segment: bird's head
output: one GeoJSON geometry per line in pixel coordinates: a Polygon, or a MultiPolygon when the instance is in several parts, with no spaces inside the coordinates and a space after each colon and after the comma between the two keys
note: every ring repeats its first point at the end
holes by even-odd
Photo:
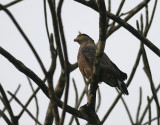
{"type": "Polygon", "coordinates": [[[90,42],[94,42],[92,38],[85,34],[79,34],[74,40],[74,42],[78,42],[80,45],[85,42],[92,41],[90,42]]]}

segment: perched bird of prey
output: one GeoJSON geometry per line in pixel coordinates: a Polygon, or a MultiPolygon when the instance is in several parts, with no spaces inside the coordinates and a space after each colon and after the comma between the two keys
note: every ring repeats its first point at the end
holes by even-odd
{"type": "MultiPolygon", "coordinates": [[[[95,44],[93,39],[87,35],[85,34],[79,34],[74,41],[79,43],[80,45],[80,46],[77,59],[78,61],[78,66],[83,76],[89,80],[90,82],[92,76],[94,60],[95,58],[97,45],[95,44]]],[[[125,79],[127,79],[127,74],[121,71],[109,58],[105,53],[103,53],[100,64],[99,78],[99,82],[104,82],[109,85],[113,87],[118,87],[118,88],[122,93],[127,95],[129,94],[125,83],[124,82],[125,79]]]]}

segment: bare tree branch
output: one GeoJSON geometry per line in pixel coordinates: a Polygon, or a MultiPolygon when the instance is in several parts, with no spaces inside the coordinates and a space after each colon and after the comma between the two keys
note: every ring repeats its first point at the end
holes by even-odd
{"type": "Polygon", "coordinates": [[[99,63],[103,54],[105,45],[105,40],[106,24],[106,17],[105,15],[106,9],[105,5],[104,0],[100,1],[101,0],[96,1],[98,2],[99,14],[100,15],[99,20],[99,41],[97,45],[96,56],[95,61],[94,59],[93,73],[92,78],[92,82],[90,88],[90,92],[89,96],[88,105],[91,106],[91,109],[95,110],[95,103],[96,95],[96,91],[98,87],[98,83],[97,82],[99,78],[98,79],[99,69],[99,63]]]}
{"type": "MultiPolygon", "coordinates": [[[[151,122],[157,120],[158,118],[159,117],[154,117],[156,118],[151,119],[151,122]]],[[[141,125],[149,125],[150,123],[148,122],[150,121],[146,122],[143,124],[141,125]]]]}
{"type": "Polygon", "coordinates": [[[132,69],[129,77],[127,82],[127,86],[129,86],[134,76],[140,61],[140,58],[142,54],[141,46],[137,55],[136,60],[132,69]]]}
{"type": "Polygon", "coordinates": [[[48,26],[47,15],[46,2],[46,0],[43,0],[44,8],[44,14],[45,22],[45,26],[48,38],[48,41],[50,41],[50,38],[48,26]]]}
{"type": "Polygon", "coordinates": [[[64,71],[64,59],[61,46],[60,37],[59,33],[58,22],[57,18],[56,9],[53,1],[52,0],[48,0],[48,3],[50,8],[52,19],[54,33],[56,45],[57,46],[57,50],[59,57],[61,66],[64,71]]]}
{"type": "Polygon", "coordinates": [[[11,19],[15,25],[16,27],[19,31],[23,37],[24,38],[31,49],[37,60],[40,65],[42,70],[45,75],[46,75],[46,70],[38,54],[33,46],[31,42],[28,38],[24,32],[21,28],[19,24],[18,23],[9,10],[4,7],[4,6],[0,4],[0,9],[4,10],[6,13],[11,19]]]}
{"type": "MultiPolygon", "coordinates": [[[[140,40],[149,48],[157,55],[160,57],[160,52],[159,48],[158,48],[150,41],[139,32],[133,27],[124,20],[123,20],[119,17],[113,14],[108,12],[107,10],[106,12],[106,16],[111,19],[113,20],[122,26],[137,38],[140,40]]],[[[88,6],[97,11],[97,8],[95,7],[96,5],[93,6],[92,4],[88,4],[87,2],[82,4],[84,4],[84,5],[88,6]]],[[[82,3],[82,1],[84,0],[79,0],[78,2],[82,3]]],[[[145,5],[143,7],[147,4],[145,2],[145,5]]],[[[108,36],[107,34],[106,36],[108,36]]],[[[149,0],[148,1],[149,3],[149,0]]]]}
{"type": "MultiPolygon", "coordinates": [[[[127,86],[129,86],[133,78],[137,68],[138,67],[141,55],[141,49],[140,49],[137,55],[137,57],[135,63],[133,67],[129,78],[127,82],[127,86]]],[[[101,121],[102,125],[108,117],[111,112],[119,100],[122,94],[120,92],[108,110],[101,121]]]]}
{"type": "Polygon", "coordinates": [[[19,71],[23,73],[34,81],[42,90],[45,94],[46,95],[48,95],[48,89],[46,85],[44,83],[33,71],[28,68],[20,61],[15,58],[9,53],[0,46],[0,54],[1,54],[11,62],[19,71]]]}
{"type": "Polygon", "coordinates": [[[75,102],[75,107],[77,105],[78,101],[78,92],[76,84],[74,78],[72,80],[75,92],[75,97],[76,95],[75,102]]]}
{"type": "MultiPolygon", "coordinates": [[[[17,119],[20,119],[25,110],[35,96],[40,89],[39,86],[30,97],[24,106],[24,107],[17,117],[17,119]]],[[[14,94],[14,96],[15,96],[15,95],[14,94]]]]}
{"type": "Polygon", "coordinates": [[[157,2],[159,1],[155,0],[154,6],[151,17],[149,23],[148,23],[147,19],[148,21],[148,11],[146,7],[146,21],[147,21],[144,34],[145,35],[147,36],[147,34],[151,26],[154,16],[157,5],[157,2]],[[148,25],[147,26],[147,24],[148,24],[148,25]]]}
{"type": "MultiPolygon", "coordinates": [[[[14,1],[13,1],[3,6],[7,8],[20,2],[24,0],[16,0],[14,1]]],[[[1,8],[0,11],[2,10],[1,8]]]]}
{"type": "Polygon", "coordinates": [[[159,48],[158,48],[150,41],[139,32],[133,27],[129,24],[124,21],[120,18],[110,13],[106,12],[108,18],[109,17],[110,18],[121,25],[136,37],[140,40],[149,48],[156,54],[160,57],[160,52],[159,48]]]}
{"type": "MultiPolygon", "coordinates": [[[[62,6],[64,0],[60,0],[58,4],[55,0],[48,0],[52,21],[54,35],[49,36],[49,31],[47,17],[47,9],[46,0],[44,0],[44,11],[45,25],[49,43],[50,47],[51,57],[51,62],[48,72],[45,68],[37,52],[34,48],[31,42],[17,22],[12,13],[5,8],[14,5],[23,0],[16,0],[5,5],[0,5],[0,11],[2,10],[9,16],[16,27],[24,38],[31,49],[37,60],[45,76],[44,80],[37,76],[37,74],[27,67],[8,52],[0,46],[0,54],[6,58],[11,63],[21,72],[36,83],[38,87],[35,91],[32,86],[32,94],[24,106],[17,97],[16,99],[16,94],[11,94],[14,99],[22,106],[22,110],[20,112],[18,116],[14,116],[10,102],[4,96],[5,92],[0,97],[5,107],[8,111],[11,118],[6,115],[0,109],[0,114],[6,122],[6,123],[11,124],[18,125],[18,122],[24,112],[24,111],[28,111],[29,115],[33,118],[37,125],[38,119],[38,114],[34,117],[31,112],[27,110],[27,106],[31,103],[32,99],[36,97],[39,90],[42,90],[44,94],[48,97],[49,101],[48,109],[45,120],[44,125],[52,125],[55,118],[55,125],[61,125],[65,124],[64,121],[66,112],[70,113],[72,116],[69,122],[69,125],[73,124],[73,119],[77,125],[80,125],[79,118],[81,118],[87,121],[87,124],[96,125],[100,125],[104,123],[121,97],[123,103],[125,107],[131,123],[132,124],[140,125],[142,123],[147,111],[149,112],[148,120],[145,124],[151,124],[153,120],[157,120],[157,124],[159,125],[160,107],[158,98],[159,96],[157,93],[160,87],[160,84],[156,89],[154,84],[148,58],[146,53],[144,44],[152,51],[160,57],[160,49],[156,46],[149,40],[146,37],[152,24],[155,12],[157,6],[158,0],[155,0],[153,8],[150,17],[149,12],[148,4],[151,0],[143,0],[137,5],[132,8],[129,12],[125,13],[121,13],[123,6],[124,8],[125,0],[121,0],[117,9],[115,15],[111,13],[111,0],[108,0],[108,11],[106,11],[105,0],[74,0],[98,12],[99,14],[99,40],[97,45],[96,56],[94,63],[92,76],[91,81],[88,82],[84,79],[86,85],[80,96],[79,95],[75,81],[73,81],[74,89],[76,93],[75,106],[74,108],[68,105],[67,104],[68,98],[70,73],[75,70],[78,66],[77,62],[73,64],[69,63],[67,48],[67,43],[65,39],[65,34],[63,29],[63,25],[61,16],[62,6]],[[144,69],[150,83],[150,87],[153,95],[149,98],[148,96],[148,103],[140,117],[140,112],[142,100],[142,91],[140,87],[140,92],[139,103],[137,109],[136,119],[135,124],[130,113],[127,105],[125,101],[122,97],[121,93],[118,94],[115,100],[111,106],[106,113],[101,121],[96,113],[97,113],[101,103],[101,94],[97,84],[98,79],[99,69],[99,63],[104,50],[106,40],[109,36],[120,28],[120,27],[124,27],[126,29],[136,37],[140,40],[141,44],[135,63],[131,71],[130,76],[127,82],[127,88],[132,81],[135,74],[140,61],[141,57],[143,57],[144,65],[144,69]],[[137,30],[126,22],[130,19],[136,14],[140,12],[144,7],[145,13],[140,15],[140,22],[136,21],[137,25],[137,30]],[[61,73],[58,80],[55,89],[54,86],[54,81],[55,83],[54,74],[55,70],[57,67],[57,62],[58,60],[61,66],[61,73]],[[157,112],[157,116],[152,119],[151,116],[152,111],[151,108],[151,103],[153,100],[156,102],[157,112]],[[78,109],[83,99],[87,99],[87,104],[83,106],[78,109]],[[58,106],[62,109],[61,120],[59,117],[59,113],[58,106]],[[62,96],[64,96],[64,102],[60,100],[62,96]],[[46,80],[48,83],[48,88],[45,84],[46,80]],[[96,102],[96,94],[98,94],[98,99],[96,102]],[[55,50],[54,43],[54,39],[56,44],[56,48],[55,50]],[[90,82],[90,90],[87,89],[90,82]],[[119,17],[123,15],[122,19],[119,17]],[[59,59],[56,61],[58,55],[59,59]],[[112,20],[111,24],[108,23],[112,20]],[[63,95],[64,89],[65,89],[64,95],[63,95]]],[[[4,91],[2,85],[0,91],[4,91]]],[[[37,110],[38,108],[38,101],[37,104],[37,110]]]]}
{"type": "MultiPolygon", "coordinates": [[[[0,114],[6,122],[8,125],[11,125],[12,124],[10,120],[8,118],[4,113],[4,112],[0,110],[0,114]]],[[[0,98],[1,98],[1,97],[0,96],[0,98]]]]}
{"type": "Polygon", "coordinates": [[[125,2],[125,0],[121,0],[121,2],[118,9],[116,13],[116,16],[120,16],[119,15],[125,2]]]}
{"type": "Polygon", "coordinates": [[[90,119],[88,122],[91,124],[95,124],[99,125],[101,124],[99,119],[95,112],[96,93],[96,91],[98,87],[98,82],[97,82],[99,78],[98,79],[99,69],[99,63],[103,54],[105,45],[105,41],[106,25],[106,9],[104,0],[98,0],[97,3],[98,3],[99,15],[99,41],[97,45],[96,56],[95,61],[94,59],[93,72],[91,82],[89,97],[87,105],[84,106],[80,108],[80,110],[85,112],[89,115],[90,119]]]}
{"type": "MultiPolygon", "coordinates": [[[[39,109],[38,100],[37,96],[35,94],[35,98],[36,110],[36,119],[38,120],[39,113],[39,109]]],[[[35,92],[35,91],[32,84],[31,80],[27,77],[28,81],[33,93],[35,92]]],[[[37,124],[36,122],[35,125],[37,124]]],[[[16,96],[16,95],[15,94],[15,96],[16,96]]]]}
{"type": "MultiPolygon", "coordinates": [[[[41,89],[47,97],[49,97],[48,92],[48,87],[46,87],[46,86],[42,80],[33,72],[23,64],[23,63],[16,59],[10,54],[1,47],[0,48],[0,54],[1,54],[5,57],[20,71],[26,75],[34,81],[41,89]]],[[[76,116],[80,118],[87,119],[89,118],[87,116],[83,114],[83,116],[81,112],[69,106],[67,106],[66,111],[70,113],[75,115],[76,116]]],[[[63,103],[56,97],[54,96],[53,98],[57,105],[61,108],[62,108],[63,103]]]]}
{"type": "Polygon", "coordinates": [[[136,119],[136,124],[138,124],[140,111],[142,102],[142,88],[140,86],[139,98],[139,102],[137,110],[136,119]]]}
{"type": "Polygon", "coordinates": [[[96,111],[94,112],[98,112],[99,109],[101,104],[101,95],[100,88],[98,88],[98,105],[97,103],[96,111]]]}
{"type": "MultiPolygon", "coordinates": [[[[122,0],[116,13],[116,16],[120,16],[119,15],[125,2],[125,0],[122,0]]],[[[110,30],[114,28],[115,27],[114,24],[115,26],[115,21],[113,21],[111,25],[111,26],[110,30]]]]}
{"type": "Polygon", "coordinates": [[[125,13],[123,13],[119,16],[122,16],[128,14],[126,18],[124,19],[131,17],[129,16],[133,15],[133,12],[134,14],[136,10],[138,13],[138,10],[142,9],[144,6],[145,5],[149,4],[147,3],[151,1],[149,0],[145,0],[143,1],[134,8],[129,11],[125,13]]]}
{"type": "MultiPolygon", "coordinates": [[[[149,107],[149,106],[153,100],[155,98],[153,97],[154,96],[150,97],[149,101],[144,110],[140,118],[139,123],[140,124],[142,124],[142,122],[146,114],[149,107]]],[[[156,89],[156,94],[158,92],[160,88],[160,83],[159,85],[156,89]]]]}
{"type": "MultiPolygon", "coordinates": [[[[143,43],[141,41],[141,46],[143,54],[143,60],[144,66],[144,70],[150,82],[151,90],[155,101],[157,106],[157,114],[159,117],[160,111],[160,107],[158,99],[155,88],[152,77],[152,75],[149,64],[147,56],[143,43]]],[[[151,20],[150,20],[149,24],[147,23],[146,22],[145,31],[143,31],[143,17],[141,14],[141,30],[140,30],[143,35],[144,32],[144,36],[147,36],[148,30],[149,32],[150,26],[151,26],[155,11],[157,4],[157,0],[155,0],[154,8],[152,12],[151,20]]],[[[146,20],[148,20],[148,15],[147,15],[148,13],[146,12],[146,20]]],[[[158,123],[159,125],[159,119],[157,119],[158,123]]]]}
{"type": "MultiPolygon", "coordinates": [[[[20,83],[14,93],[14,95],[16,95],[20,89],[21,86],[20,83]]],[[[9,100],[9,103],[12,103],[10,102],[14,99],[13,98],[12,96],[9,100]]],[[[5,112],[6,108],[5,106],[2,111],[3,112],[5,112]]],[[[0,116],[1,118],[1,114],[0,116]]]]}
{"type": "Polygon", "coordinates": [[[18,125],[18,120],[14,115],[11,107],[9,101],[3,88],[1,84],[0,85],[0,92],[3,98],[2,97],[2,101],[8,112],[11,118],[12,124],[17,125],[18,125]]]}
{"type": "Polygon", "coordinates": [[[57,53],[56,55],[55,49],[53,45],[53,36],[51,33],[49,44],[50,42],[50,48],[52,60],[50,68],[47,74],[48,89],[49,95],[50,100],[52,108],[52,112],[55,118],[56,124],[57,125],[59,124],[59,119],[60,121],[59,115],[58,108],[53,98],[54,98],[55,94],[53,84],[53,76],[55,71],[56,65],[57,53]]]}
{"type": "MultiPolygon", "coordinates": [[[[149,125],[151,125],[151,106],[150,104],[148,110],[149,108],[149,116],[148,119],[149,117],[148,124],[149,125]]],[[[149,97],[147,97],[148,103],[150,102],[149,97]]]]}
{"type": "Polygon", "coordinates": [[[18,100],[19,99],[14,96],[16,95],[14,95],[10,92],[8,90],[8,92],[18,103],[19,104],[21,105],[23,109],[25,109],[27,113],[28,113],[30,117],[40,125],[43,125],[35,118],[34,117],[30,112],[29,110],[25,108],[25,106],[18,100]]]}
{"type": "Polygon", "coordinates": [[[57,14],[59,26],[60,34],[63,48],[63,52],[65,60],[64,62],[65,68],[66,85],[65,93],[64,102],[63,108],[62,115],[60,122],[60,125],[63,125],[65,117],[66,107],[68,100],[69,83],[70,72],[69,71],[69,67],[68,54],[67,49],[66,42],[64,34],[62,21],[61,16],[61,10],[63,2],[63,0],[60,0],[58,6],[57,10],[57,14]]]}
{"type": "MultiPolygon", "coordinates": [[[[84,98],[86,87],[85,87],[82,92],[80,97],[77,103],[76,104],[75,109],[79,109],[78,108],[80,105],[83,98],[84,98]]],[[[72,124],[74,117],[75,116],[72,116],[68,125],[72,125],[72,124]]]]}
{"type": "MultiPolygon", "coordinates": [[[[121,96],[122,103],[123,103],[126,110],[129,118],[132,125],[134,125],[133,118],[132,120],[131,114],[127,105],[123,97],[121,96]]],[[[119,93],[118,89],[116,87],[117,92],[119,93]]]]}

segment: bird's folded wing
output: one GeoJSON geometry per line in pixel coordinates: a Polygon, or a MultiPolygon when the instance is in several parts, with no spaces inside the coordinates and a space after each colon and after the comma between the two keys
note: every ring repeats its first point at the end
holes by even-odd
{"type": "Polygon", "coordinates": [[[128,79],[127,78],[127,74],[123,72],[111,61],[112,65],[114,66],[117,71],[119,71],[121,79],[124,80],[128,79]]]}
{"type": "Polygon", "coordinates": [[[102,57],[101,66],[102,68],[103,66],[103,69],[110,73],[118,78],[123,81],[126,79],[127,79],[127,74],[123,72],[110,60],[108,56],[104,53],[102,57]]]}
{"type": "Polygon", "coordinates": [[[113,75],[118,78],[120,78],[121,72],[115,64],[110,60],[108,56],[104,53],[102,57],[100,66],[103,72],[106,73],[113,75]]]}

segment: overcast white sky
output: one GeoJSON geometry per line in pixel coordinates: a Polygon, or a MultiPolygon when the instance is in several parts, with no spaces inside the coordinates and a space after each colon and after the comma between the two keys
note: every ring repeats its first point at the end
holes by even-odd
{"type": "MultiPolygon", "coordinates": [[[[48,69],[51,60],[48,41],[46,32],[45,28],[43,6],[43,0],[25,0],[9,8],[12,13],[36,49],[40,56],[47,69],[48,69]]],[[[67,44],[68,51],[69,55],[69,60],[72,64],[76,62],[79,45],[73,42],[73,39],[77,36],[79,31],[87,34],[93,38],[97,43],[99,34],[99,17],[98,13],[89,8],[71,0],[65,0],[62,11],[62,16],[67,44]]],[[[34,71],[42,80],[44,76],[36,60],[28,46],[25,41],[16,28],[13,24],[9,17],[2,11],[0,11],[0,46],[4,48],[9,52],[15,57],[20,60],[28,67],[34,71]]],[[[129,75],[133,66],[136,57],[138,52],[140,43],[140,41],[122,27],[119,31],[115,32],[112,36],[108,38],[106,44],[105,51],[113,62],[123,71],[129,75]]],[[[5,91],[9,91],[14,92],[19,84],[21,84],[21,88],[17,95],[18,98],[25,104],[28,99],[32,93],[29,85],[25,75],[20,72],[10,63],[4,57],[0,55],[0,83],[4,86],[5,91]]],[[[146,106],[147,100],[147,95],[151,95],[150,85],[146,76],[143,70],[143,64],[142,59],[135,76],[131,84],[128,89],[130,94],[129,96],[123,96],[126,101],[128,105],[134,120],[135,120],[137,107],[139,99],[139,87],[142,86],[143,90],[143,98],[142,107],[146,106]]],[[[99,84],[102,96],[102,104],[98,113],[101,120],[105,113],[111,105],[117,94],[114,88],[112,88],[105,84],[99,84]]],[[[125,125],[130,124],[130,122],[123,105],[120,100],[105,123],[105,124],[114,125],[119,123],[125,125]]],[[[155,86],[158,86],[160,79],[160,60],[158,56],[157,56],[146,47],[147,52],[155,86]]],[[[160,45],[159,24],[159,15],[160,9],[159,7],[160,3],[158,2],[157,8],[153,24],[147,38],[155,44],[160,49],[160,45]]],[[[48,104],[48,99],[41,91],[38,93],[38,97],[40,108],[39,121],[43,124],[48,104]]],[[[83,89],[84,84],[82,76],[77,68],[72,74],[71,72],[71,78],[74,77],[78,88],[79,96],[83,89]]],[[[123,8],[122,12],[126,12],[138,4],[141,0],[127,0],[123,8]]],[[[20,120],[20,124],[26,125],[35,123],[31,119],[25,112],[23,116],[20,120]]],[[[74,106],[74,102],[73,99],[75,98],[73,88],[73,84],[71,80],[70,84],[69,101],[69,105],[74,106]]],[[[140,14],[145,12],[144,8],[140,13],[136,14],[134,18],[129,21],[130,24],[135,27],[137,18],[139,21],[140,14]]],[[[119,4],[121,0],[112,0],[112,12],[115,13],[119,4]]],[[[18,114],[21,109],[19,105],[14,101],[11,103],[14,108],[14,113],[18,114]]],[[[35,103],[36,102],[32,101],[28,108],[35,115],[35,103]]],[[[55,85],[60,74],[60,66],[56,71],[54,77],[55,85]]],[[[50,33],[52,32],[52,22],[50,17],[49,8],[48,11],[48,18],[50,33]]],[[[152,117],[156,116],[155,104],[153,101],[152,106],[152,117]]],[[[0,0],[0,3],[4,4],[11,2],[10,0],[0,0]]],[[[154,0],[152,0],[149,6],[149,10],[152,10],[154,0]]],[[[70,115],[67,114],[66,123],[68,123],[70,115]]],[[[0,124],[6,124],[1,117],[0,124]]],[[[80,104],[83,105],[86,103],[86,99],[80,104]]],[[[80,120],[81,124],[86,123],[82,120],[80,120]]],[[[0,101],[0,108],[2,109],[2,104],[0,101]]],[[[35,88],[37,87],[33,82],[35,88]]],[[[148,120],[146,118],[144,121],[148,120]]]]}

